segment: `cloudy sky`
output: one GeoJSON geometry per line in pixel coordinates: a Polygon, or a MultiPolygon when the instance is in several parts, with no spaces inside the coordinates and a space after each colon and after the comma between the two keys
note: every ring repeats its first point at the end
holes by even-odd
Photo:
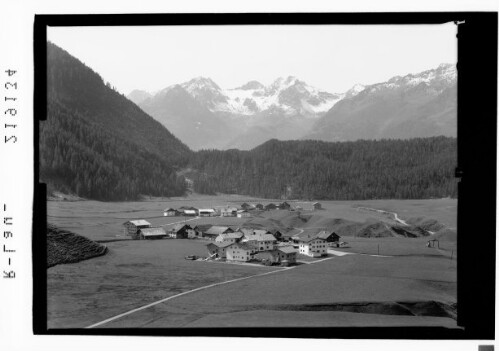
{"type": "Polygon", "coordinates": [[[341,93],[349,89],[355,84],[371,84],[385,81],[394,76],[415,73],[435,67],[442,63],[455,63],[457,59],[456,26],[452,23],[440,25],[391,25],[365,26],[313,25],[293,26],[166,26],[122,27],[54,27],[48,29],[48,40],[61,47],[93,69],[125,95],[136,88],[153,92],[170,85],[184,82],[198,76],[209,77],[223,88],[232,88],[240,86],[250,80],[257,80],[267,85],[279,77],[293,75],[313,86],[329,92],[341,93]]]}

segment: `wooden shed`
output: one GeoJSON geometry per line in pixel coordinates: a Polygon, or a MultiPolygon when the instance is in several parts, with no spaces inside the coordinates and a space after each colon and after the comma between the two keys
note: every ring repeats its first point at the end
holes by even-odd
{"type": "Polygon", "coordinates": [[[139,229],[139,239],[143,240],[144,239],[161,239],[166,237],[167,235],[165,230],[161,227],[151,227],[149,228],[145,228],[139,229]]]}

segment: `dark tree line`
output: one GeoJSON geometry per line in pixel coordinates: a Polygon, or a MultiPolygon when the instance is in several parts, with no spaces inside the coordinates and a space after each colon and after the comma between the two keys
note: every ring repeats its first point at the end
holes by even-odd
{"type": "Polygon", "coordinates": [[[234,193],[271,198],[280,198],[291,188],[291,198],[312,199],[336,199],[340,200],[391,198],[424,198],[457,196],[457,186],[454,175],[457,159],[456,138],[434,137],[405,140],[357,141],[353,142],[287,141],[271,140],[250,151],[230,150],[226,151],[206,150],[192,154],[191,167],[199,171],[199,175],[194,179],[194,190],[203,193],[234,193]]]}

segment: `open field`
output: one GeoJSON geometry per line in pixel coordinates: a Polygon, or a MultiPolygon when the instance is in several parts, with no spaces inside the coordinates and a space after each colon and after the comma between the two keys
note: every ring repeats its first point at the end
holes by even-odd
{"type": "Polygon", "coordinates": [[[119,319],[102,327],[177,327],[212,326],[214,322],[221,326],[259,326],[262,319],[264,324],[274,326],[286,325],[325,326],[338,315],[344,326],[361,325],[406,325],[424,325],[428,322],[448,326],[456,326],[453,318],[431,315],[424,315],[432,312],[427,310],[419,310],[420,316],[409,318],[405,311],[398,311],[386,305],[390,302],[420,302],[437,301],[449,304],[456,303],[456,262],[440,257],[422,259],[418,257],[395,257],[386,258],[355,255],[337,257],[310,265],[302,265],[270,275],[257,277],[188,294],[119,319]],[[338,310],[342,305],[361,302],[370,303],[371,310],[365,309],[359,313],[348,313],[338,310]],[[269,313],[277,313],[290,320],[271,320],[269,313]],[[291,311],[300,313],[294,315],[291,311]]]}
{"type": "Polygon", "coordinates": [[[283,326],[386,325],[437,325],[455,327],[454,319],[433,313],[399,315],[400,308],[386,305],[411,302],[452,304],[456,302],[456,261],[448,259],[455,248],[455,234],[447,235],[440,243],[440,249],[426,247],[427,237],[409,239],[401,237],[371,238],[345,236],[340,240],[350,242],[350,248],[333,248],[352,254],[311,264],[302,264],[288,270],[261,266],[249,266],[184,260],[185,255],[206,255],[205,240],[175,240],[133,241],[123,235],[122,223],[131,219],[146,219],[154,225],[169,226],[177,222],[237,225],[248,225],[278,228],[290,235],[306,230],[315,230],[326,228],[337,219],[359,222],[375,220],[394,225],[394,219],[376,212],[357,209],[364,207],[396,212],[401,220],[418,217],[435,219],[448,227],[456,226],[457,200],[420,200],[322,201],[324,211],[269,211],[247,219],[215,217],[211,218],[163,217],[161,212],[167,207],[193,206],[200,208],[255,202],[267,203],[272,201],[233,196],[202,196],[197,198],[160,199],[138,202],[48,201],[48,222],[96,241],[108,241],[109,254],[74,264],[60,265],[48,269],[48,324],[50,328],[85,327],[159,300],[214,283],[271,272],[275,273],[213,287],[184,295],[105,324],[101,327],[133,327],[272,326],[276,323],[283,326]],[[370,303],[375,309],[364,308],[353,312],[342,304],[355,303],[370,303]],[[362,255],[377,255],[379,244],[379,254],[393,257],[375,257],[362,255]]]}
{"type": "Polygon", "coordinates": [[[108,243],[108,255],[73,264],[59,265],[48,269],[48,328],[85,327],[114,315],[166,297],[209,284],[275,270],[280,268],[259,266],[253,267],[229,264],[218,264],[185,260],[184,255],[206,255],[205,241],[164,239],[166,240],[123,241],[108,243]]]}

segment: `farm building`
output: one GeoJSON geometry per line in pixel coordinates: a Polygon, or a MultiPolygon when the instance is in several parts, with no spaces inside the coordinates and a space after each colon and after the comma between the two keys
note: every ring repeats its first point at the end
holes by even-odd
{"type": "Polygon", "coordinates": [[[215,210],[210,208],[211,209],[199,209],[199,216],[202,217],[209,217],[216,216],[217,214],[215,210]]]}
{"type": "Polygon", "coordinates": [[[196,235],[200,237],[204,235],[202,234],[208,230],[208,229],[212,227],[212,224],[198,224],[193,228],[196,233],[197,233],[196,235]]]}
{"type": "Polygon", "coordinates": [[[299,246],[299,253],[313,257],[318,257],[327,255],[327,245],[326,240],[318,238],[317,236],[307,236],[298,238],[299,246]]]}
{"type": "Polygon", "coordinates": [[[223,217],[235,217],[237,214],[237,208],[230,207],[232,208],[222,208],[220,211],[220,215],[223,217]]]}
{"type": "Polygon", "coordinates": [[[257,251],[260,251],[273,250],[276,244],[277,244],[277,240],[275,238],[272,234],[262,234],[258,235],[254,234],[252,235],[245,235],[245,236],[242,240],[243,242],[247,242],[255,247],[257,251]]]}
{"type": "Polygon", "coordinates": [[[252,235],[260,235],[271,234],[268,230],[264,229],[254,229],[252,235]]]}
{"type": "Polygon", "coordinates": [[[211,258],[226,258],[226,251],[227,247],[233,244],[232,242],[215,242],[207,244],[207,249],[211,258]]]}
{"type": "Polygon", "coordinates": [[[144,220],[133,220],[123,223],[124,229],[124,235],[130,236],[134,239],[138,239],[138,235],[139,235],[138,231],[141,229],[146,228],[150,228],[151,224],[148,222],[144,220]]]}
{"type": "Polygon", "coordinates": [[[323,230],[317,234],[317,237],[324,240],[328,243],[338,243],[341,237],[334,232],[331,231],[327,231],[323,230]]]}
{"type": "Polygon", "coordinates": [[[221,234],[231,233],[235,231],[226,226],[212,226],[209,228],[204,232],[203,233],[203,237],[205,237],[214,240],[221,234]]]}
{"type": "Polygon", "coordinates": [[[316,202],[312,204],[314,210],[321,210],[322,208],[322,207],[321,203],[317,202],[316,202]]]}
{"type": "Polygon", "coordinates": [[[255,253],[254,258],[260,261],[265,261],[269,262],[273,264],[277,264],[280,262],[280,258],[279,253],[277,250],[270,250],[268,251],[263,251],[255,253]]]}
{"type": "Polygon", "coordinates": [[[278,207],[275,204],[271,203],[270,203],[266,205],[265,204],[264,208],[266,211],[273,210],[274,210],[278,207]]]}
{"type": "Polygon", "coordinates": [[[183,206],[178,209],[178,213],[181,215],[188,216],[197,216],[198,214],[198,209],[194,207],[184,206],[183,206]]]}
{"type": "Polygon", "coordinates": [[[291,246],[281,246],[283,247],[278,247],[277,250],[279,252],[280,258],[281,263],[287,260],[287,264],[292,264],[296,263],[297,251],[291,246]]]}
{"type": "Polygon", "coordinates": [[[261,204],[259,203],[255,205],[254,204],[255,209],[259,210],[263,210],[264,208],[265,207],[261,204]]]}
{"type": "Polygon", "coordinates": [[[161,239],[166,237],[167,235],[165,230],[161,227],[150,227],[148,228],[143,228],[139,229],[139,239],[161,239]]]}
{"type": "Polygon", "coordinates": [[[234,232],[232,233],[226,233],[218,235],[215,240],[217,242],[229,242],[233,243],[238,242],[243,238],[244,234],[241,232],[234,232]]]}
{"type": "Polygon", "coordinates": [[[251,217],[251,213],[246,210],[241,210],[237,211],[237,217],[240,218],[247,218],[251,217]]]}
{"type": "Polygon", "coordinates": [[[180,239],[184,239],[197,236],[196,235],[196,233],[190,225],[179,223],[181,224],[177,224],[169,231],[169,235],[171,238],[180,239]]]}
{"type": "Polygon", "coordinates": [[[164,210],[164,216],[170,217],[173,216],[177,216],[178,213],[177,210],[176,210],[172,208],[168,208],[164,210]]]}
{"type": "Polygon", "coordinates": [[[255,248],[251,245],[247,243],[234,243],[227,247],[226,252],[226,256],[227,260],[245,262],[250,261],[253,257],[253,253],[255,252],[255,248]]]}

